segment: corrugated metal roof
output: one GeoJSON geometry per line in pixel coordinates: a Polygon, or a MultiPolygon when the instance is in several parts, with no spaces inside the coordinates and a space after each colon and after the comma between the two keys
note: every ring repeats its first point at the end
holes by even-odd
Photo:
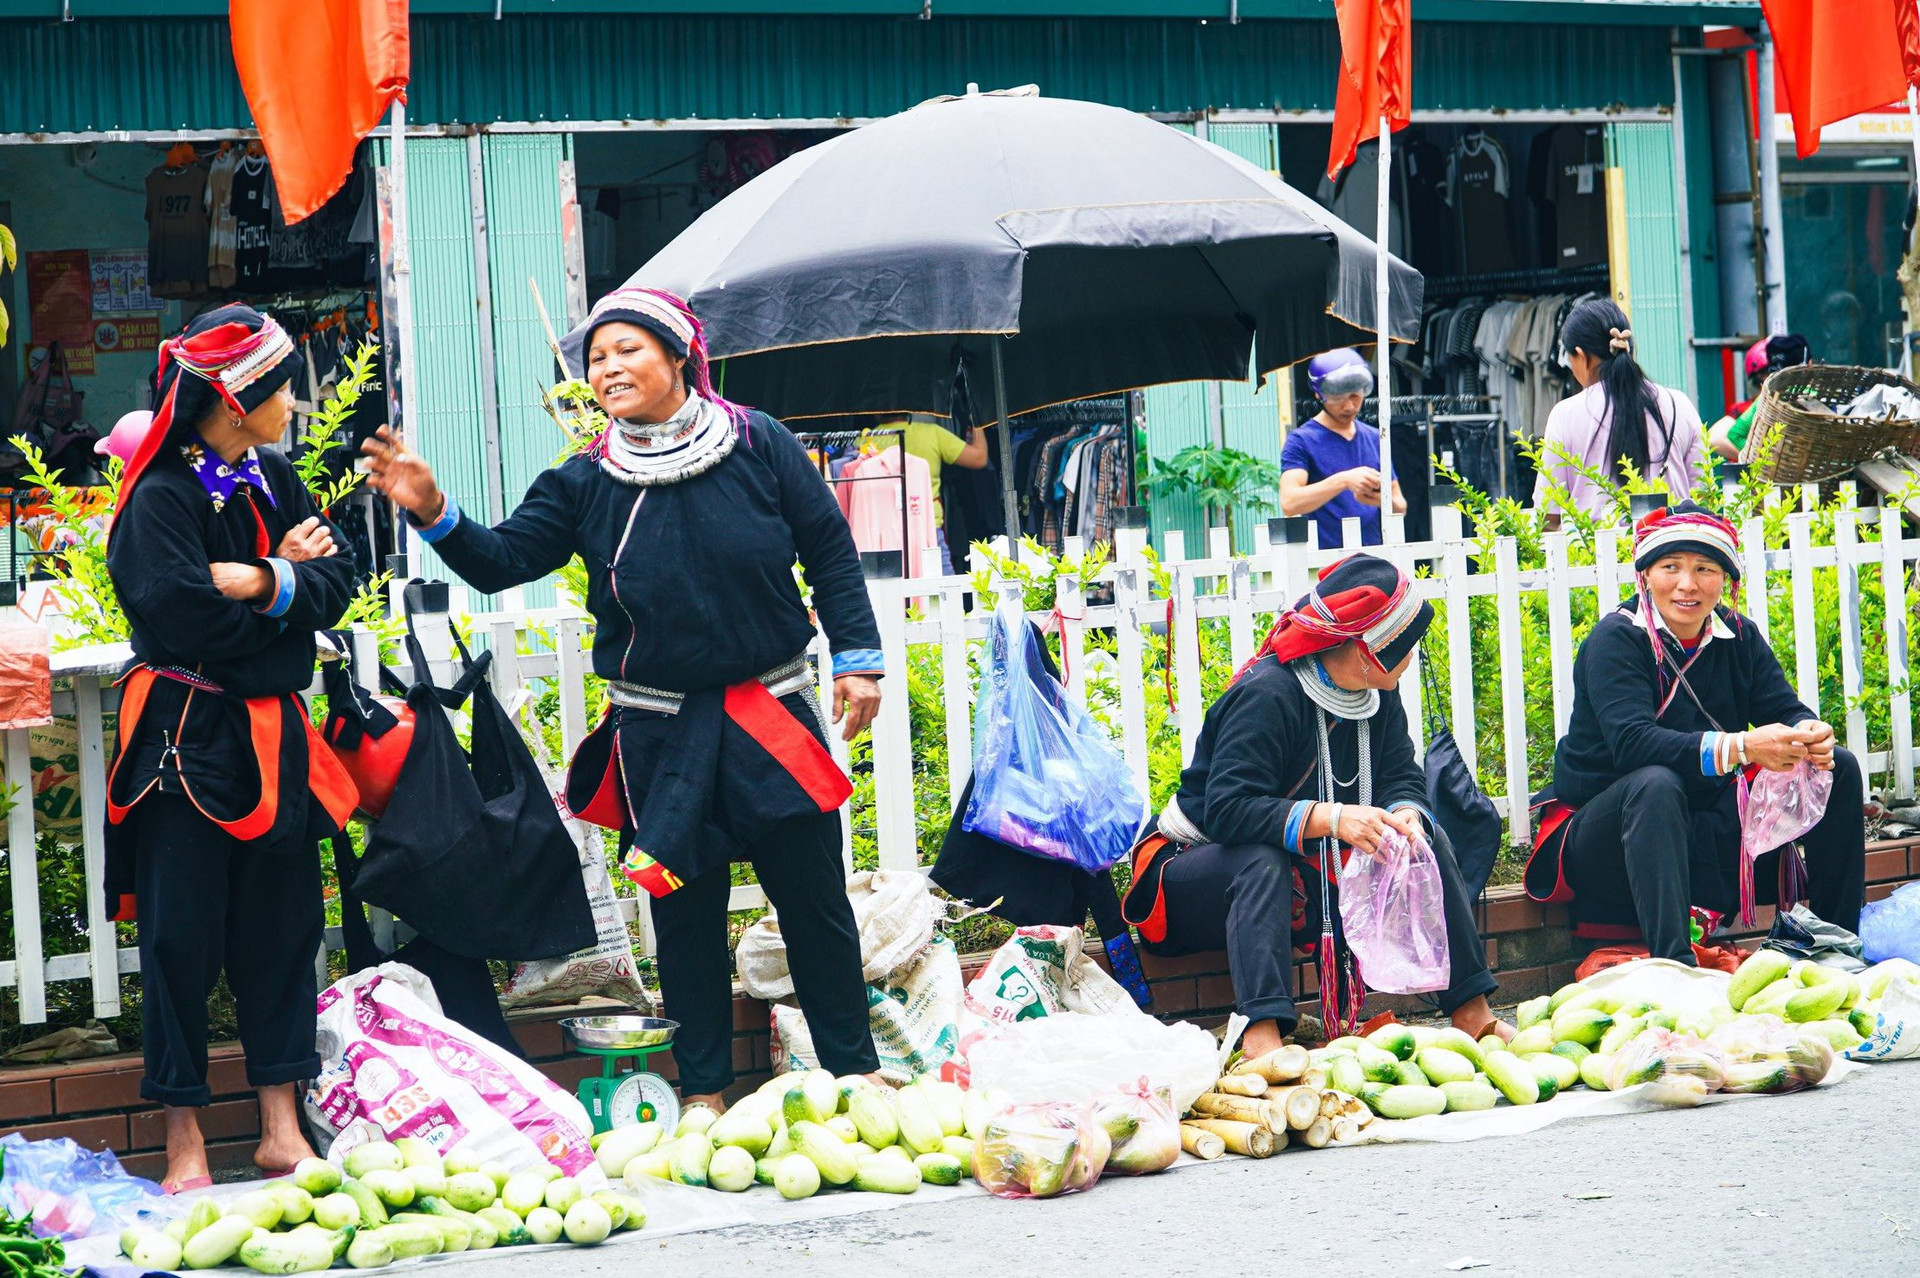
{"type": "MultiPolygon", "coordinates": [[[[1412,0],[1415,21],[1506,22],[1528,20],[1673,25],[1757,23],[1761,8],[1752,0],[1412,0]]],[[[922,0],[500,0],[500,11],[511,16],[662,14],[695,15],[887,15],[919,18],[925,10],[922,0]]],[[[1233,11],[1228,0],[931,0],[933,18],[976,16],[1055,17],[1164,17],[1220,20],[1233,11]]],[[[176,0],[159,16],[150,0],[66,0],[66,10],[77,18],[223,16],[228,0],[176,0]]],[[[1326,18],[1333,14],[1333,0],[1238,0],[1237,11],[1242,19],[1326,18]]],[[[494,16],[496,0],[414,0],[412,11],[419,16],[447,14],[494,16]]],[[[61,19],[64,0],[0,0],[0,18],[61,19]]]]}
{"type": "MultiPolygon", "coordinates": [[[[976,82],[988,87],[1035,83],[1045,91],[1146,111],[1331,110],[1338,41],[1333,23],[1294,21],[1197,22],[1166,19],[1088,19],[624,16],[538,18],[416,17],[410,117],[424,123],[878,117],[976,82]]],[[[182,17],[10,25],[0,41],[0,133],[242,128],[251,120],[233,72],[224,20],[182,17]]],[[[1670,102],[1669,27],[1514,23],[1500,27],[1430,21],[1414,25],[1417,109],[1657,108],[1670,102]]],[[[1475,0],[1507,6],[1524,0],[1475,0]]]]}

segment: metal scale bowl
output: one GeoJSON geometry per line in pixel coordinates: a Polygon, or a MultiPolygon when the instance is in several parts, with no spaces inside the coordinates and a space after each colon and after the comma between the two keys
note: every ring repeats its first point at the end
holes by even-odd
{"type": "Polygon", "coordinates": [[[570,1035],[578,1052],[602,1058],[601,1076],[581,1079],[576,1094],[591,1117],[596,1134],[639,1122],[656,1121],[670,1131],[679,1124],[680,1104],[669,1082],[646,1068],[646,1057],[670,1046],[679,1022],[634,1014],[565,1018],[559,1024],[570,1035]],[[621,1060],[633,1060],[633,1069],[621,1069],[621,1060]]]}

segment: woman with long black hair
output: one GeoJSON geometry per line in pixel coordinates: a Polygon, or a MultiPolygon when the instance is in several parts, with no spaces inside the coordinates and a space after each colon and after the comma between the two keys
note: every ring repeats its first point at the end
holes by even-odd
{"type": "Polygon", "coordinates": [[[1534,505],[1556,521],[1563,508],[1603,519],[1614,514],[1614,497],[1592,477],[1597,473],[1616,485],[1631,476],[1664,483],[1675,501],[1686,498],[1703,469],[1704,436],[1698,410],[1685,395],[1652,382],[1638,362],[1628,318],[1611,299],[1595,298],[1576,304],[1561,328],[1562,359],[1582,389],[1553,408],[1545,436],[1546,454],[1536,482],[1534,505]]]}

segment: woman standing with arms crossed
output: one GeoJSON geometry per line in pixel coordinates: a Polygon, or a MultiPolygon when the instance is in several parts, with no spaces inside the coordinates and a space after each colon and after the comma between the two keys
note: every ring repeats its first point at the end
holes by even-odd
{"type": "Polygon", "coordinates": [[[314,630],[336,625],[352,596],[354,571],[287,459],[264,446],[281,441],[292,413],[291,378],[300,362],[292,341],[274,320],[245,306],[227,306],[202,316],[160,349],[159,409],[126,469],[108,545],[108,569],[128,622],[134,656],[122,678],[116,756],[109,776],[106,885],[110,915],[139,920],[145,1065],[140,1095],[165,1106],[169,1191],[211,1184],[198,1110],[207,1105],[208,1002],[224,967],[235,1004],[249,1082],[259,1094],[261,1137],[254,1159],[263,1170],[280,1173],[310,1155],[293,1086],[317,1073],[314,963],[325,919],[317,841],[341,828],[358,798],[353,784],[313,730],[302,695],[315,673],[314,630]]]}
{"type": "Polygon", "coordinates": [[[807,651],[814,628],[792,571],[799,560],[834,653],[833,718],[849,741],[869,724],[879,704],[880,644],[857,552],[845,519],[797,440],[775,419],[714,395],[700,323],[680,299],[651,289],[624,288],[604,297],[588,318],[583,345],[587,379],[611,424],[588,450],[541,474],[511,517],[491,529],[472,521],[438,488],[428,465],[385,428],[363,445],[373,486],[397,502],[449,566],[475,588],[489,593],[545,577],[579,554],[587,566],[595,672],[608,681],[609,713],[575,753],[567,783],[568,806],[582,819],[621,831],[624,871],[651,893],[665,1011],[681,1023],[673,1048],[684,1098],[717,1107],[732,1080],[730,959],[726,918],[731,861],[751,861],[781,924],[799,1000],[824,1067],[839,1075],[876,1072],[856,923],[844,887],[838,810],[851,786],[828,752],[807,651]]]}

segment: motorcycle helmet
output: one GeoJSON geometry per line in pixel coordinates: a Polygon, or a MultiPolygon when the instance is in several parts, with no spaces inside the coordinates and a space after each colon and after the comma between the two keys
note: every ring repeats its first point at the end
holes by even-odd
{"type": "Polygon", "coordinates": [[[1353,348],[1342,348],[1313,357],[1308,366],[1309,383],[1315,395],[1323,401],[1328,398],[1357,393],[1370,394],[1374,387],[1373,375],[1364,358],[1353,348]]]}

